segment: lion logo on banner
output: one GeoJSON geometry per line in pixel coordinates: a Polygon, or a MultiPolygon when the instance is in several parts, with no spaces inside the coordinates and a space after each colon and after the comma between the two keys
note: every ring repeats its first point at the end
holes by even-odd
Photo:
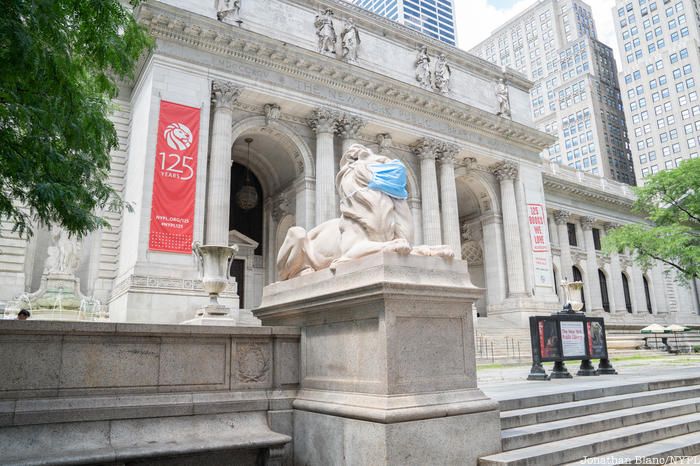
{"type": "Polygon", "coordinates": [[[164,130],[164,137],[167,143],[172,149],[181,151],[190,147],[193,140],[193,136],[191,130],[185,125],[181,123],[172,123],[164,130]]]}

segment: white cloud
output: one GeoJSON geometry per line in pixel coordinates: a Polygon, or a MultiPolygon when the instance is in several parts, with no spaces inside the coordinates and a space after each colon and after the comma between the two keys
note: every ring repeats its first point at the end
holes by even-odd
{"type": "MultiPolygon", "coordinates": [[[[463,49],[468,50],[487,38],[497,28],[508,21],[531,5],[536,3],[532,0],[517,0],[508,8],[498,8],[490,4],[488,0],[454,0],[459,47],[463,49]]],[[[613,48],[617,59],[619,58],[614,27],[612,10],[615,4],[615,0],[583,0],[591,6],[598,34],[599,40],[613,48]]]]}

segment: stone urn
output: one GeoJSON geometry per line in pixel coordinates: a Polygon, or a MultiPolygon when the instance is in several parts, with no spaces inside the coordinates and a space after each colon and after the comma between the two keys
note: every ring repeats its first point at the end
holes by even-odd
{"type": "Polygon", "coordinates": [[[564,306],[564,310],[569,313],[573,313],[581,310],[584,305],[582,295],[583,285],[583,281],[577,281],[569,282],[562,279],[561,286],[565,294],[566,302],[564,306]]]}
{"type": "Polygon", "coordinates": [[[237,246],[209,245],[202,245],[198,242],[194,242],[192,247],[193,253],[197,261],[198,268],[203,288],[209,294],[210,300],[209,304],[198,311],[198,315],[225,315],[229,314],[229,307],[219,304],[218,299],[219,294],[225,290],[229,283],[231,263],[234,255],[238,250],[237,246]]]}

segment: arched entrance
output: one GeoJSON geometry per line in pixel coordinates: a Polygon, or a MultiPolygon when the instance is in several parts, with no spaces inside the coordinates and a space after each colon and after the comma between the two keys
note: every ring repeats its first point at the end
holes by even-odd
{"type": "Polygon", "coordinates": [[[232,152],[229,231],[229,243],[238,245],[239,250],[232,265],[231,272],[237,283],[241,309],[251,309],[259,306],[263,287],[275,280],[275,257],[286,232],[279,231],[282,226],[287,229],[296,224],[307,226],[313,222],[313,169],[308,148],[299,136],[283,123],[276,121],[265,122],[264,117],[252,117],[241,121],[233,127],[234,142],[232,152]],[[248,191],[254,190],[257,199],[250,203],[250,196],[241,198],[240,193],[245,186],[248,191]]]}
{"type": "Polygon", "coordinates": [[[456,181],[459,215],[462,234],[462,246],[461,257],[468,262],[471,279],[476,286],[487,289],[485,295],[475,303],[479,318],[488,316],[490,307],[502,303],[505,298],[506,286],[505,267],[503,251],[501,215],[490,174],[459,168],[456,173],[456,181]]]}

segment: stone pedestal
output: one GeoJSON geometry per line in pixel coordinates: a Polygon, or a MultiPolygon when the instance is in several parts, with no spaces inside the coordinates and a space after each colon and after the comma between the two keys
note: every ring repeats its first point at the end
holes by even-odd
{"type": "Polygon", "coordinates": [[[500,451],[500,428],[497,403],[484,395],[476,386],[472,304],[483,292],[471,283],[465,262],[432,257],[401,256],[388,253],[380,253],[355,261],[339,264],[335,272],[324,270],[265,287],[261,307],[254,312],[264,325],[301,326],[301,389],[294,403],[295,464],[319,465],[338,464],[352,465],[476,464],[478,457],[500,451]]]}

